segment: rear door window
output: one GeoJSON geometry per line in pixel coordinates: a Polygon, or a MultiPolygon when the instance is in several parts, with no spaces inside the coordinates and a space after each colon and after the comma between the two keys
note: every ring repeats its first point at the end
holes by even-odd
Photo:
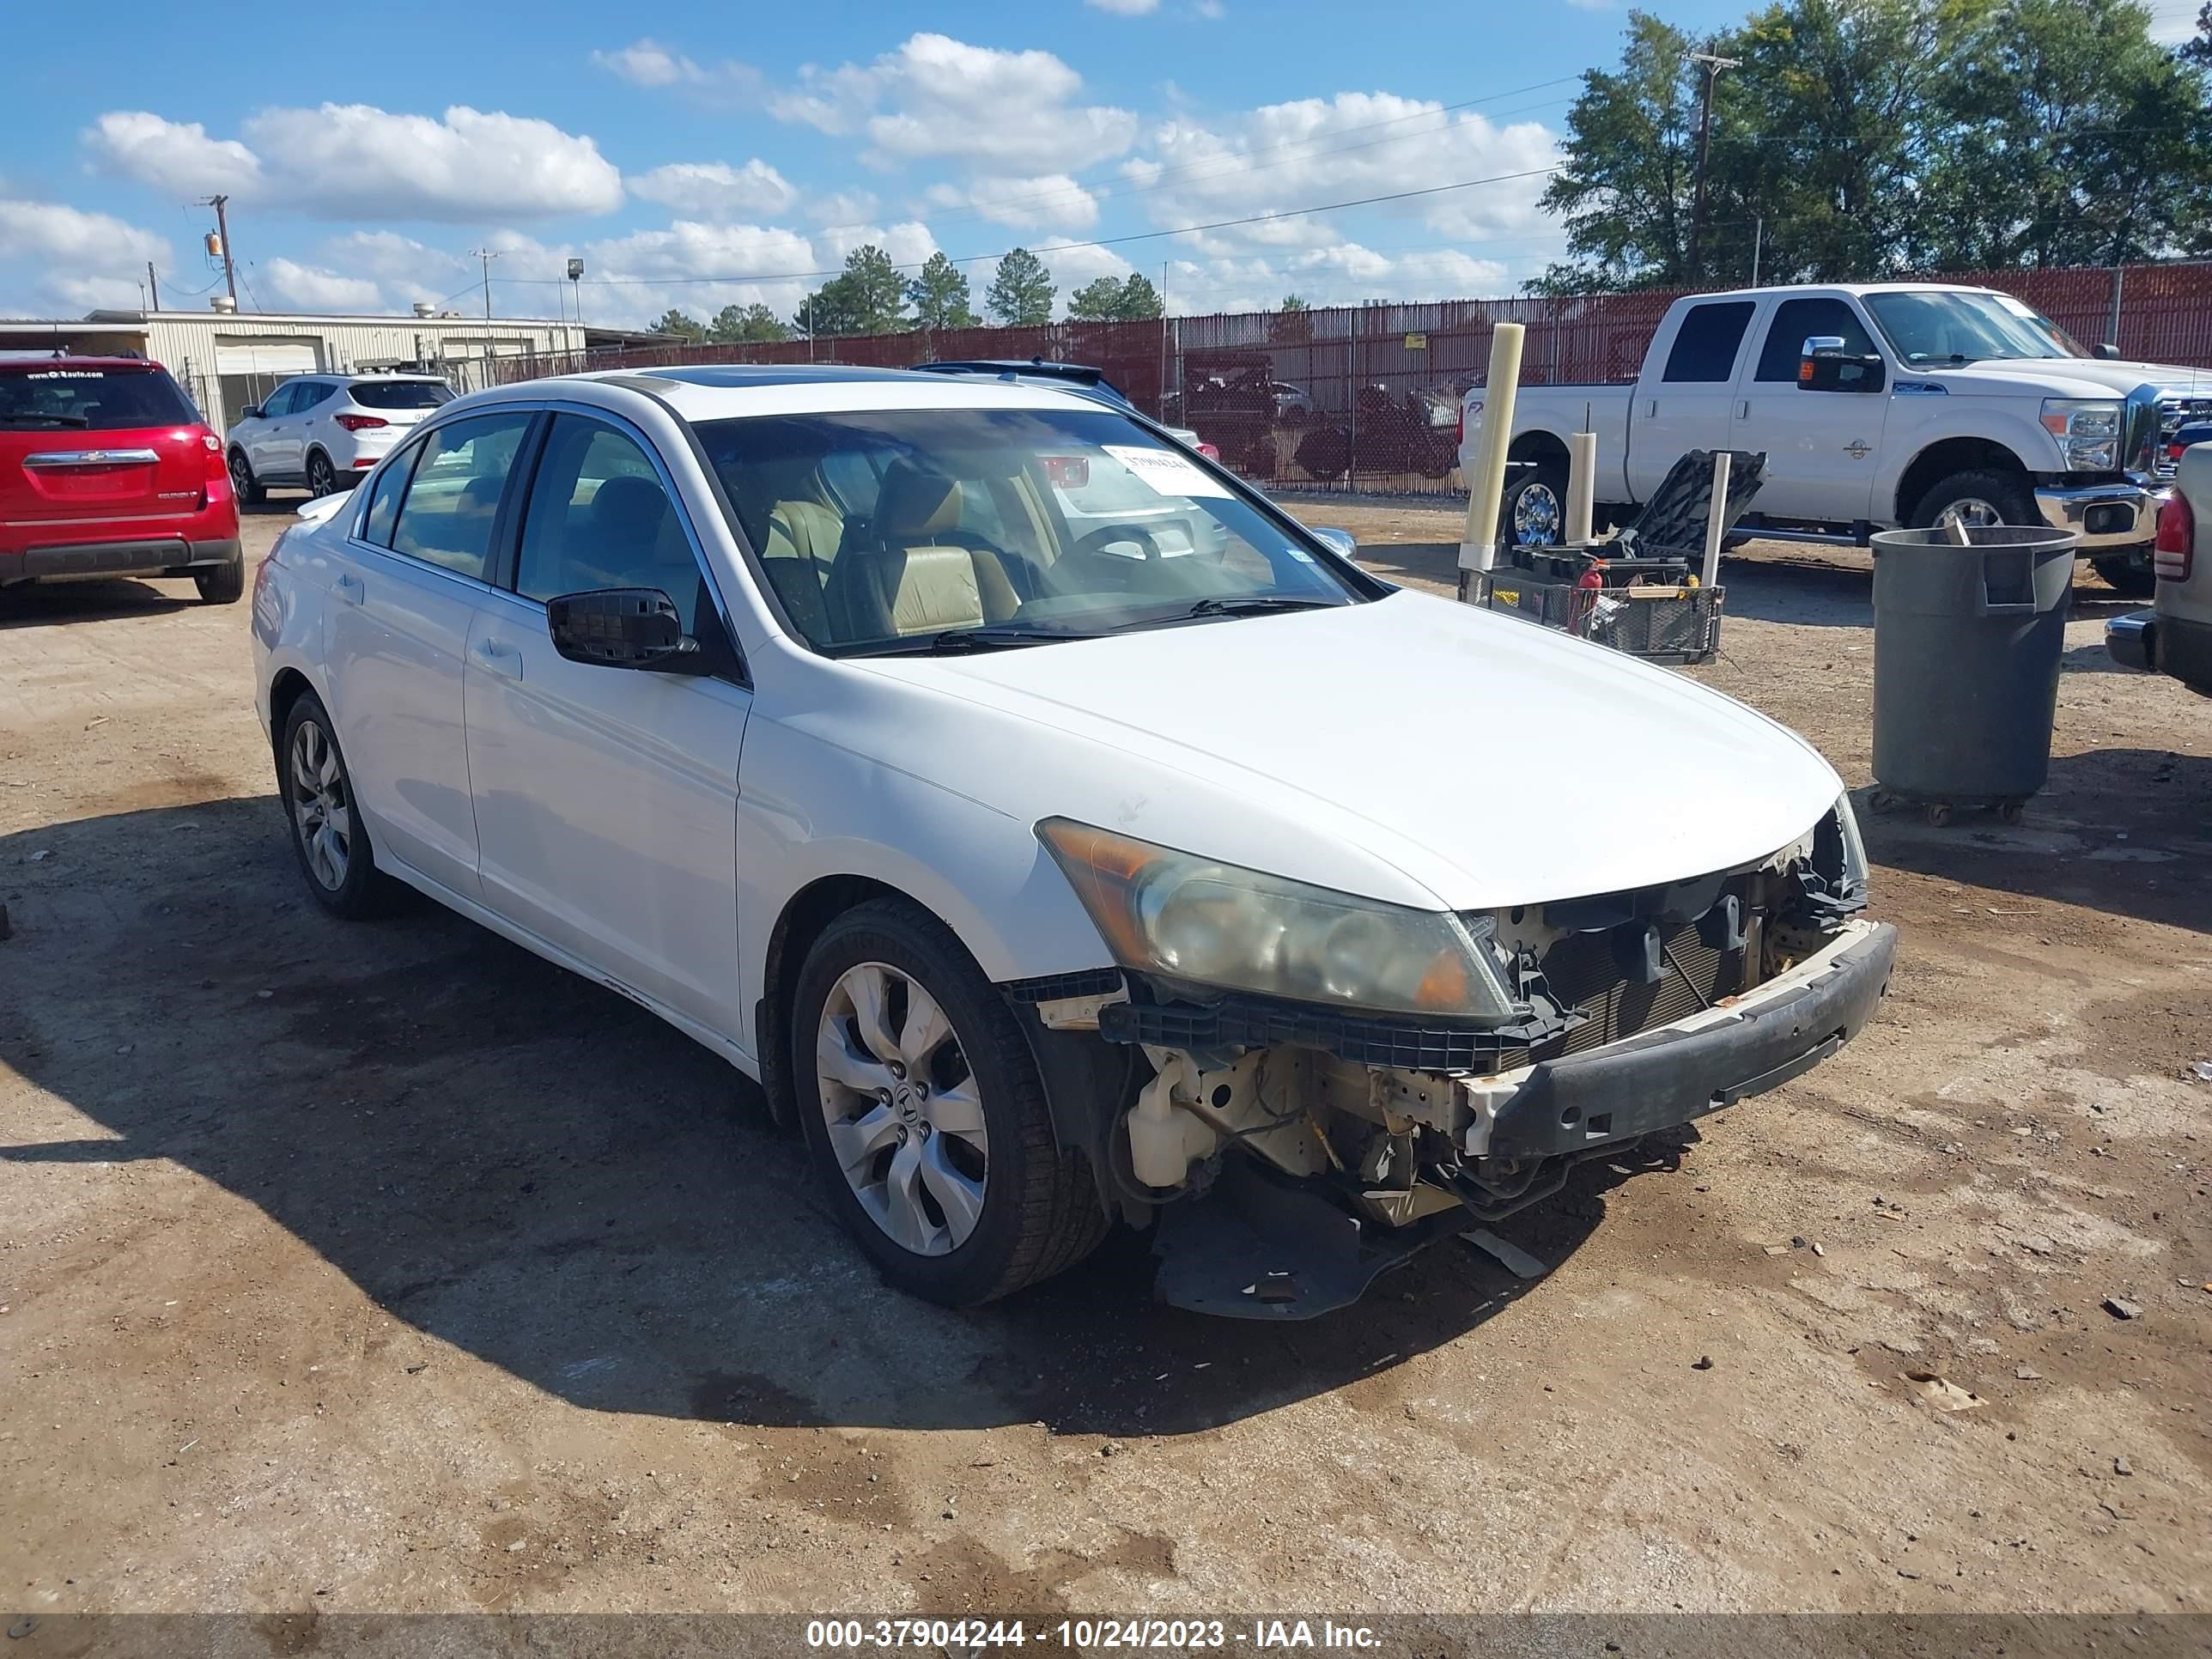
{"type": "Polygon", "coordinates": [[[197,423],[199,417],[165,371],[159,368],[75,368],[58,362],[19,373],[0,373],[0,430],[111,430],[197,423]]]}
{"type": "Polygon", "coordinates": [[[1738,351],[1756,306],[1749,301],[1708,303],[1692,307],[1684,318],[1671,347],[1662,377],[1667,383],[1721,384],[1729,381],[1738,351]]]}
{"type": "Polygon", "coordinates": [[[391,544],[393,550],[478,580],[486,580],[498,511],[517,452],[533,417],[527,410],[459,420],[433,433],[421,453],[398,514],[391,544]]]}

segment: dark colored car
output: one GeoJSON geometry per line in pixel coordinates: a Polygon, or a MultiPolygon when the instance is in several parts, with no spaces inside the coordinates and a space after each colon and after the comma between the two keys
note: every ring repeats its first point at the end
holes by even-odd
{"type": "MultiPolygon", "coordinates": [[[[947,360],[917,365],[914,372],[957,375],[992,376],[1063,386],[1085,392],[1124,409],[1140,413],[1130,398],[1097,367],[1050,361],[1037,357],[1025,360],[947,360]]],[[[1209,459],[1221,460],[1221,452],[1191,428],[1170,421],[1163,423],[1172,436],[1209,459]]]]}
{"type": "Polygon", "coordinates": [[[191,577],[204,602],[235,603],[244,593],[244,568],[237,507],[220,441],[162,367],[140,359],[58,356],[0,359],[0,585],[90,577],[191,577]]]}

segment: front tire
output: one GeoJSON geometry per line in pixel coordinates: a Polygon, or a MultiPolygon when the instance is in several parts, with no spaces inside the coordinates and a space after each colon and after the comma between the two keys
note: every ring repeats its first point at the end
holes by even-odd
{"type": "Polygon", "coordinates": [[[2148,598],[2155,592],[2156,574],[2147,557],[2131,553],[2094,557],[2090,561],[2098,575],[2119,596],[2133,599],[2148,598]]]}
{"type": "Polygon", "coordinates": [[[326,910],[351,921],[383,913],[392,895],[388,879],[378,871],[366,826],[361,821],[350,778],[328,713],[313,692],[304,692],[288,713],[278,752],[279,795],[287,812],[294,849],[311,894],[326,910]]]}
{"type": "Polygon", "coordinates": [[[200,600],[204,604],[221,605],[235,603],[242,598],[245,591],[245,564],[242,553],[223,564],[194,569],[192,576],[200,600]]]}
{"type": "Polygon", "coordinates": [[[1946,477],[1924,493],[1913,510],[1910,528],[1947,528],[1954,522],[1970,529],[1997,526],[2038,526],[2043,522],[2027,481],[2020,476],[1989,470],[1971,470],[1946,477]]]}
{"type": "Polygon", "coordinates": [[[860,905],[832,921],[808,953],[793,996],[788,1039],[799,1108],[810,1152],[840,1218],[890,1284],[920,1297],[953,1307],[985,1303],[1063,1270],[1089,1253],[1104,1235],[1108,1219],[1081,1159],[1058,1148],[1036,1065],[1010,1010],[949,929],[908,902],[881,898],[860,905]]]}

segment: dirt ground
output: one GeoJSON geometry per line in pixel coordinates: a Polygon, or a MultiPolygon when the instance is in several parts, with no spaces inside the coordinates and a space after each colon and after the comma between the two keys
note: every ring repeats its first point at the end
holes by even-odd
{"type": "MultiPolygon", "coordinates": [[[[1562,1196],[1497,1230],[1552,1267],[1533,1281],[1456,1243],[1423,1257],[1352,1311],[1303,1328],[1218,1323],[1153,1305],[1142,1246],[1117,1243],[1069,1278],[978,1313],[944,1313],[884,1290],[837,1231],[801,1164],[719,1062],[627,1004],[429,906],[369,926],[331,921],[300,890],[252,709],[246,607],[200,608],[186,583],[117,583],[0,597],[0,1607],[26,1612],[719,1609],[960,1612],[1553,1609],[2205,1610],[2212,1595],[2212,1087],[2188,1070],[2212,1054],[2212,702],[2106,667],[2100,634],[2112,597],[2086,574],[2076,588],[2051,786],[2018,827],[1866,816],[1880,912],[1905,930],[1893,995],[1861,1039],[1804,1079],[1712,1118],[1678,1151],[1589,1169],[1562,1196]],[[1972,1394],[1972,1409],[1936,1409],[1911,1372],[1972,1394]]],[[[1867,562],[1758,551],[1728,566],[1727,659],[1699,676],[1807,732],[1856,787],[1869,782],[1871,637],[1867,562]]],[[[1450,579],[1453,514],[1324,505],[1299,510],[1355,529],[1380,572],[1424,586],[1450,579]]],[[[284,523],[281,509],[248,520],[257,556],[284,523]]]]}

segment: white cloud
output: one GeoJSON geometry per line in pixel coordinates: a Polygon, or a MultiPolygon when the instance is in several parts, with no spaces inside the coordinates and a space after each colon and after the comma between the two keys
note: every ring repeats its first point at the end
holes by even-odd
{"type": "Polygon", "coordinates": [[[924,157],[974,161],[997,171],[1011,167],[1050,171],[1087,166],[1125,152],[1137,133],[1137,117],[1119,108],[1078,104],[1082,76],[1051,52],[974,46],[939,33],[920,33],[866,66],[848,64],[833,70],[803,65],[797,90],[769,94],[767,107],[778,119],[810,125],[830,135],[862,135],[871,147],[862,158],[881,167],[924,157]]]}
{"type": "Polygon", "coordinates": [[[687,215],[725,221],[750,214],[778,214],[792,207],[799,193],[775,167],[755,157],[737,168],[724,162],[668,164],[624,179],[631,193],[687,215]]]}
{"type": "Polygon", "coordinates": [[[594,64],[632,85],[648,89],[675,88],[711,96],[757,92],[762,82],[759,72],[748,65],[728,59],[708,66],[648,37],[642,37],[629,46],[611,51],[594,50],[590,56],[594,64]]]}
{"type": "Polygon", "coordinates": [[[243,140],[210,140],[201,125],[170,122],[144,111],[103,114],[85,137],[100,165],[170,192],[224,189],[246,201],[283,206],[324,218],[397,217],[471,222],[492,213],[507,218],[611,211],[622,200],[621,176],[588,137],[572,135],[544,120],[454,106],[440,118],[388,112],[371,106],[325,104],[317,108],[270,108],[247,119],[243,140]]]}
{"type": "Polygon", "coordinates": [[[102,113],[83,137],[96,164],[104,171],[132,178],[172,195],[186,196],[219,192],[247,193],[261,183],[260,162],[252,151],[239,141],[210,139],[201,123],[173,123],[147,111],[120,111],[102,113]]]}
{"type": "Polygon", "coordinates": [[[2172,46],[2188,40],[2196,33],[2200,0],[2145,0],[2151,15],[2150,33],[2153,40],[2172,46]]]}
{"type": "Polygon", "coordinates": [[[872,244],[884,250],[896,264],[918,266],[939,250],[939,244],[925,223],[916,221],[908,221],[887,226],[870,224],[826,226],[815,240],[818,267],[827,269],[840,265],[853,248],[872,244]]]}
{"type": "Polygon", "coordinates": [[[1574,9],[1589,11],[1608,11],[1613,9],[1613,0],[1565,0],[1565,3],[1574,9]]]}
{"type": "MultiPolygon", "coordinates": [[[[1299,207],[1548,167],[1556,159],[1555,137],[1539,122],[1499,125],[1477,112],[1445,112],[1439,104],[1382,93],[1340,93],[1331,100],[1309,99],[1266,106],[1212,125],[1177,118],[1156,126],[1121,170],[1132,186],[1142,191],[1154,223],[1174,225],[1270,212],[1285,216],[1211,234],[1212,248],[1327,246],[1342,237],[1327,221],[1296,215],[1299,207]]],[[[1546,180],[1532,178],[1419,198],[1377,211],[1414,220],[1447,235],[1474,240],[1543,225],[1536,203],[1546,180]]]]}
{"type": "Polygon", "coordinates": [[[375,312],[382,307],[383,296],[378,283],[367,278],[345,276],[325,268],[301,264],[288,258],[279,257],[255,263],[252,275],[262,279],[263,289],[270,297],[301,310],[356,313],[375,312]]]}
{"type": "Polygon", "coordinates": [[[143,302],[143,270],[149,261],[167,270],[171,252],[166,239],[111,215],[83,210],[57,203],[0,197],[0,282],[26,295],[27,309],[64,307],[82,311],[101,307],[134,307],[143,302]]]}
{"type": "Polygon", "coordinates": [[[1138,16],[1146,15],[1157,9],[1160,0],[1085,0],[1085,3],[1096,9],[1124,16],[1138,16]]]}
{"type": "Polygon", "coordinates": [[[878,198],[872,192],[865,191],[847,191],[813,198],[807,202],[805,210],[807,216],[825,227],[861,223],[875,218],[879,205],[878,198]]]}
{"type": "Polygon", "coordinates": [[[1029,177],[983,176],[960,186],[945,182],[931,186],[923,199],[932,208],[953,210],[1022,229],[1042,228],[1082,230],[1097,223],[1099,215],[1097,198],[1066,174],[1057,173],[1029,177]]]}

